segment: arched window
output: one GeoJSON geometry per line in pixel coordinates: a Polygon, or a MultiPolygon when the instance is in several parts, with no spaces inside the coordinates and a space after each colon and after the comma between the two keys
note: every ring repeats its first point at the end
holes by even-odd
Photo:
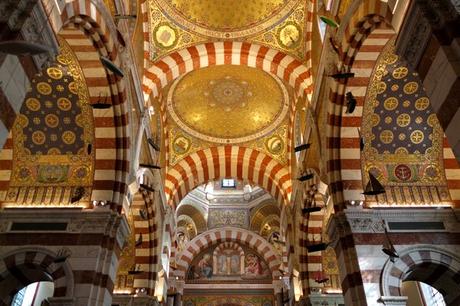
{"type": "Polygon", "coordinates": [[[38,306],[42,305],[42,302],[48,298],[53,296],[54,290],[54,282],[43,281],[39,282],[32,283],[22,289],[15,295],[13,299],[12,306],[38,306]]]}

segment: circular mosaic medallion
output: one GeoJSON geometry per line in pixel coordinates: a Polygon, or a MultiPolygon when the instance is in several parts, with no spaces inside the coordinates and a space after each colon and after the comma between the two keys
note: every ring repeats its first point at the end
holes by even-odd
{"type": "Polygon", "coordinates": [[[384,102],[384,105],[385,109],[389,110],[393,110],[397,108],[398,104],[398,100],[394,97],[389,97],[391,98],[387,98],[384,102]]]}
{"type": "Polygon", "coordinates": [[[68,111],[72,108],[72,104],[70,100],[64,97],[63,98],[59,98],[57,101],[57,105],[60,110],[64,111],[68,111]]]}
{"type": "Polygon", "coordinates": [[[397,122],[398,126],[403,127],[405,127],[409,125],[411,121],[411,118],[409,114],[405,113],[398,115],[396,122],[397,122]]]}
{"type": "Polygon", "coordinates": [[[373,113],[371,118],[371,122],[372,126],[377,126],[380,122],[380,116],[377,114],[373,113]]]}
{"type": "Polygon", "coordinates": [[[288,111],[289,95],[282,82],[275,76],[254,68],[239,66],[214,66],[191,72],[175,81],[168,92],[167,105],[168,111],[174,121],[188,134],[206,141],[220,143],[239,143],[249,141],[263,136],[274,130],[284,119],[288,111]]]}
{"type": "Polygon", "coordinates": [[[21,167],[17,172],[16,178],[20,180],[21,181],[29,180],[32,175],[32,171],[27,167],[21,167]]]}
{"type": "Polygon", "coordinates": [[[410,180],[412,176],[412,172],[410,168],[406,165],[403,164],[396,166],[394,170],[394,173],[397,178],[402,181],[406,181],[410,180]]]}
{"type": "Polygon", "coordinates": [[[68,87],[70,92],[74,94],[77,94],[78,92],[78,87],[77,83],[72,81],[72,82],[69,83],[68,87]]]}
{"type": "Polygon", "coordinates": [[[181,155],[186,154],[189,150],[191,146],[191,140],[188,138],[182,135],[178,135],[178,136],[174,138],[173,143],[173,149],[175,153],[181,155]]]}
{"type": "Polygon", "coordinates": [[[297,24],[293,23],[294,22],[290,22],[279,29],[277,38],[280,45],[286,48],[294,48],[298,46],[301,40],[301,32],[297,24]]]}
{"type": "Polygon", "coordinates": [[[42,145],[46,140],[46,135],[41,131],[36,131],[32,133],[32,140],[34,144],[38,145],[42,145]]]}
{"type": "Polygon", "coordinates": [[[45,122],[48,127],[54,128],[58,126],[59,124],[59,118],[54,114],[49,114],[45,116],[45,122]]]}
{"type": "Polygon", "coordinates": [[[412,94],[416,92],[418,88],[418,83],[416,82],[410,82],[405,85],[404,86],[403,91],[404,89],[404,93],[408,94],[412,94]]]}
{"type": "Polygon", "coordinates": [[[417,144],[421,143],[424,139],[424,134],[423,132],[419,130],[416,130],[412,132],[410,136],[411,141],[415,144],[417,144]]]}
{"type": "Polygon", "coordinates": [[[154,32],[154,38],[156,45],[160,47],[161,48],[168,49],[172,48],[176,45],[178,40],[178,36],[177,31],[173,28],[167,23],[160,23],[160,24],[156,26],[153,32],[154,32]]]}
{"type": "Polygon", "coordinates": [[[73,170],[73,175],[76,179],[81,180],[85,179],[88,175],[90,171],[89,172],[89,168],[85,166],[81,166],[83,167],[79,167],[73,170]]]}
{"type": "Polygon", "coordinates": [[[62,70],[56,67],[51,67],[47,69],[47,72],[48,76],[56,80],[61,79],[63,75],[63,74],[62,70]]]}
{"type": "Polygon", "coordinates": [[[40,110],[41,105],[39,101],[35,98],[28,98],[26,101],[26,106],[29,110],[36,111],[40,110]]]}
{"type": "Polygon", "coordinates": [[[415,106],[417,110],[423,110],[427,109],[430,103],[428,98],[427,97],[423,97],[418,99],[415,101],[415,106]]]}
{"type": "Polygon", "coordinates": [[[282,138],[278,135],[274,135],[266,140],[265,145],[268,151],[272,154],[277,155],[283,152],[284,146],[284,144],[282,138]]]}
{"type": "Polygon", "coordinates": [[[381,93],[385,92],[387,86],[385,82],[381,81],[377,83],[376,88],[378,94],[383,94],[381,93]]]}
{"type": "Polygon", "coordinates": [[[440,171],[436,165],[430,165],[426,167],[424,173],[425,178],[433,181],[434,180],[438,179],[440,171]]]}
{"type": "Polygon", "coordinates": [[[407,76],[408,72],[408,69],[405,67],[399,67],[393,70],[392,76],[396,79],[401,79],[407,76]]]}
{"type": "Polygon", "coordinates": [[[39,82],[36,86],[37,89],[39,93],[44,95],[48,95],[52,92],[52,88],[48,83],[44,82],[39,82]]]}
{"type": "Polygon", "coordinates": [[[62,139],[65,144],[69,145],[74,143],[76,139],[75,133],[71,131],[65,131],[62,135],[62,139]]]}
{"type": "Polygon", "coordinates": [[[382,143],[388,144],[392,142],[394,137],[393,132],[389,130],[385,130],[381,132],[379,137],[382,143]]]}
{"type": "Polygon", "coordinates": [[[434,114],[430,114],[427,120],[428,125],[431,127],[433,127],[438,124],[438,120],[436,114],[432,113],[434,114]]]}

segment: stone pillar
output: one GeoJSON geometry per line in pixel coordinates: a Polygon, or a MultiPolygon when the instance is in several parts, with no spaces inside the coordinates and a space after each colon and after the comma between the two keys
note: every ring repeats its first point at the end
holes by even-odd
{"type": "Polygon", "coordinates": [[[341,212],[334,215],[328,225],[327,231],[328,235],[333,240],[331,245],[337,255],[337,258],[344,299],[346,305],[363,306],[367,305],[363,282],[360,272],[358,257],[352,232],[346,216],[343,212],[341,212]]]}
{"type": "Polygon", "coordinates": [[[283,306],[283,297],[281,292],[279,292],[275,294],[276,304],[278,306],[283,306]]]}
{"type": "Polygon", "coordinates": [[[280,278],[280,280],[274,280],[273,282],[273,286],[275,295],[276,305],[279,306],[284,306],[283,299],[287,299],[289,295],[290,284],[289,283],[289,278],[287,277],[283,277],[285,278],[280,278]]]}
{"type": "Polygon", "coordinates": [[[173,306],[181,306],[182,304],[182,294],[177,292],[178,293],[175,293],[173,306]]]}

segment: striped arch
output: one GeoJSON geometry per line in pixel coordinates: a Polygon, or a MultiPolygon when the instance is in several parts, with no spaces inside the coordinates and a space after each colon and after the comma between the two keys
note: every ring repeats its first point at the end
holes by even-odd
{"type": "MultiPolygon", "coordinates": [[[[133,288],[146,288],[149,294],[154,294],[155,282],[158,273],[161,269],[161,241],[162,219],[162,213],[160,203],[153,192],[140,189],[134,196],[131,206],[134,224],[133,231],[136,241],[142,236],[142,243],[135,247],[135,265],[143,272],[135,276],[133,288]],[[146,213],[146,219],[142,218],[139,212],[141,209],[146,213]]],[[[153,174],[147,169],[143,174],[143,183],[153,188],[153,174]]]]}
{"type": "Polygon", "coordinates": [[[317,274],[322,271],[322,262],[323,252],[308,253],[306,246],[314,241],[319,242],[322,238],[322,234],[324,223],[325,206],[324,195],[317,191],[317,186],[322,183],[320,178],[314,170],[311,169],[307,172],[311,172],[315,173],[314,178],[309,181],[301,192],[302,196],[300,202],[296,208],[296,215],[295,219],[298,223],[296,224],[299,249],[299,278],[302,282],[302,287],[304,295],[306,295],[310,292],[314,292],[323,286],[315,281],[317,274]],[[312,213],[311,212],[307,218],[302,215],[301,209],[305,206],[304,201],[313,197],[317,206],[324,208],[321,211],[312,213]],[[316,185],[316,189],[312,187],[316,185]]]}
{"type": "Polygon", "coordinates": [[[112,18],[103,5],[97,5],[91,1],[74,1],[66,4],[60,17],[51,20],[55,32],[59,34],[67,41],[79,60],[87,82],[91,104],[99,100],[101,91],[107,94],[107,102],[114,106],[108,110],[93,110],[96,140],[94,147],[96,152],[94,188],[92,194],[92,199],[99,200],[103,199],[111,201],[114,209],[121,210],[121,204],[127,189],[126,181],[129,168],[129,144],[128,117],[125,85],[123,80],[108,70],[104,69],[100,62],[99,57],[104,55],[121,68],[121,59],[118,52],[119,46],[116,39],[117,35],[115,26],[112,22],[112,18]],[[86,44],[89,39],[91,45],[86,44]]]}
{"type": "Polygon", "coordinates": [[[281,263],[281,259],[272,246],[262,237],[255,233],[245,229],[230,227],[222,227],[224,228],[213,229],[199,235],[192,240],[186,245],[185,250],[177,255],[178,260],[176,261],[177,267],[175,274],[178,277],[184,279],[189,266],[191,263],[194,257],[204,250],[216,244],[224,242],[237,242],[250,248],[257,252],[267,263],[272,274],[273,279],[275,279],[281,275],[279,269],[281,263]]]}
{"type": "Polygon", "coordinates": [[[21,249],[17,249],[12,252],[5,254],[0,260],[0,305],[10,305],[12,300],[17,292],[29,284],[42,280],[27,273],[22,269],[33,269],[49,275],[54,283],[54,293],[53,297],[72,297],[74,280],[72,271],[67,262],[62,264],[53,263],[54,258],[58,255],[53,252],[42,248],[25,248],[21,249]]]}
{"type": "Polygon", "coordinates": [[[340,71],[348,71],[355,70],[356,77],[349,80],[336,80],[332,81],[329,97],[330,103],[328,114],[328,170],[330,189],[336,211],[340,211],[344,206],[345,201],[350,198],[356,200],[363,196],[355,193],[361,188],[360,161],[360,153],[359,149],[360,141],[357,129],[361,124],[363,105],[373,68],[381,51],[395,33],[390,27],[393,16],[386,1],[363,0],[345,27],[340,46],[338,67],[340,71]],[[353,93],[357,101],[357,107],[352,116],[343,116],[345,111],[343,104],[347,87],[353,87],[353,93]],[[354,172],[359,172],[359,177],[353,173],[352,177],[348,180],[348,173],[343,173],[342,168],[354,172]]]}
{"type": "MultiPolygon", "coordinates": [[[[353,35],[348,38],[349,42],[342,54],[341,60],[338,66],[345,71],[355,71],[355,78],[348,80],[333,80],[329,96],[330,104],[328,112],[328,142],[329,160],[328,165],[329,181],[336,211],[340,211],[344,206],[345,201],[350,197],[358,196],[356,192],[361,188],[360,163],[360,141],[357,128],[361,126],[363,106],[373,68],[382,50],[394,34],[392,29],[387,28],[384,17],[377,15],[369,15],[358,23],[353,35]],[[352,90],[357,102],[357,107],[352,115],[345,115],[344,100],[346,90],[352,90]],[[342,172],[342,168],[351,170],[354,174],[350,177],[349,173],[342,172]],[[358,177],[355,172],[360,172],[358,177]]],[[[362,194],[358,197],[351,199],[356,200],[362,198],[362,194]]]]}
{"type": "MultiPolygon", "coordinates": [[[[362,193],[363,188],[361,170],[360,141],[358,130],[362,124],[362,119],[364,104],[367,94],[368,86],[371,82],[372,75],[374,68],[378,61],[380,55],[384,48],[394,35],[394,30],[385,28],[384,24],[380,24],[380,27],[375,29],[380,23],[377,23],[367,30],[372,31],[370,34],[362,36],[363,40],[359,42],[359,48],[352,58],[347,59],[352,65],[348,70],[355,72],[355,77],[350,79],[343,88],[343,91],[335,97],[334,106],[335,114],[340,117],[340,126],[337,130],[340,138],[340,145],[339,152],[340,160],[339,164],[341,183],[343,190],[343,201],[364,200],[362,193]],[[355,111],[351,114],[344,114],[345,109],[342,106],[345,91],[351,91],[358,102],[355,111]]],[[[376,21],[380,18],[371,18],[376,21]]]]}
{"type": "Polygon", "coordinates": [[[233,177],[239,179],[246,179],[257,184],[268,192],[280,203],[288,204],[290,200],[292,185],[290,174],[288,168],[284,166],[266,154],[250,148],[234,146],[221,146],[219,147],[213,147],[190,154],[168,170],[165,177],[165,188],[166,198],[169,204],[176,207],[185,195],[200,184],[204,183],[211,180],[227,177],[233,177]]]}
{"type": "Polygon", "coordinates": [[[447,305],[460,305],[460,281],[458,277],[460,270],[460,258],[456,255],[435,246],[418,246],[409,248],[399,253],[400,258],[393,263],[388,259],[382,271],[382,280],[380,285],[381,295],[387,297],[397,297],[402,295],[401,290],[402,282],[408,280],[421,281],[441,291],[445,299],[447,305]]]}
{"type": "MultiPolygon", "coordinates": [[[[192,46],[173,53],[152,64],[146,69],[143,83],[143,87],[146,101],[150,95],[157,97],[165,86],[178,77],[194,70],[206,67],[220,65],[242,65],[260,69],[276,75],[281,79],[285,81],[295,89],[297,96],[302,96],[306,95],[310,98],[312,87],[311,70],[301,62],[290,56],[279,51],[262,46],[245,42],[241,42],[226,41],[208,43],[192,46]]],[[[164,111],[165,107],[163,104],[162,108],[164,111]]]]}

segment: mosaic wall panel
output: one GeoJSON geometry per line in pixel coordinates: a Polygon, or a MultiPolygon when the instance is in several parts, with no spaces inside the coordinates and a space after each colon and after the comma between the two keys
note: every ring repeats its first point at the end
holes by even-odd
{"type": "Polygon", "coordinates": [[[6,198],[8,202],[14,201],[32,204],[49,203],[50,197],[64,202],[70,198],[76,189],[85,196],[89,196],[92,183],[94,167],[94,152],[93,148],[94,132],[92,109],[88,103],[88,90],[80,67],[76,58],[65,41],[60,39],[61,49],[55,63],[38,74],[32,81],[19,115],[16,120],[13,129],[13,168],[9,191],[6,198]],[[62,187],[58,190],[41,187],[58,187],[62,187]],[[30,187],[29,189],[20,187],[30,187]]]}
{"type": "Polygon", "coordinates": [[[418,74],[408,68],[407,63],[394,54],[394,45],[390,44],[384,50],[374,71],[363,111],[363,118],[370,118],[363,121],[362,132],[365,146],[363,151],[364,159],[363,167],[364,181],[367,182],[367,171],[371,171],[384,185],[389,186],[386,195],[380,201],[393,203],[416,204],[438,203],[449,200],[442,159],[442,144],[443,132],[433,111],[418,74]],[[419,188],[405,188],[410,186],[418,186],[419,188]]]}
{"type": "Polygon", "coordinates": [[[209,229],[228,226],[233,226],[247,229],[249,226],[249,213],[247,209],[237,209],[213,208],[209,208],[208,217],[208,227],[209,229]]]}
{"type": "Polygon", "coordinates": [[[182,49],[188,46],[213,40],[238,39],[263,44],[275,49],[283,51],[300,59],[304,58],[307,52],[305,45],[306,15],[307,1],[289,0],[249,1],[189,1],[149,0],[150,54],[151,60],[155,60],[178,49],[182,49]],[[237,15],[232,12],[239,12],[237,15]]]}
{"type": "Polygon", "coordinates": [[[188,283],[222,283],[247,282],[251,283],[264,282],[271,282],[271,272],[266,262],[260,256],[250,249],[238,244],[234,242],[225,242],[207,249],[194,258],[188,270],[186,279],[188,283]]]}

